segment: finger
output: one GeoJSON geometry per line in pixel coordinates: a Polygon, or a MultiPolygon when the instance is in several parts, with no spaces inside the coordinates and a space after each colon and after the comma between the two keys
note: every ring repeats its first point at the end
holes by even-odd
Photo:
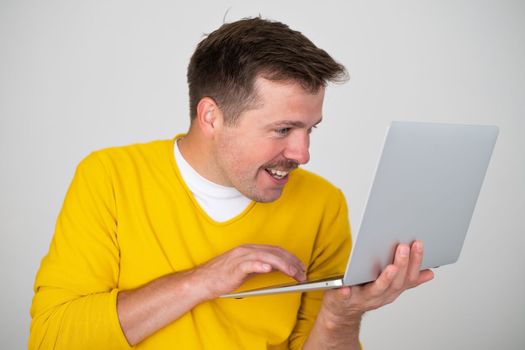
{"type": "Polygon", "coordinates": [[[290,252],[278,246],[270,245],[261,245],[264,249],[271,253],[275,254],[279,256],[283,259],[294,265],[297,269],[305,273],[306,269],[306,268],[303,262],[296,256],[290,252]]]}
{"type": "Polygon", "coordinates": [[[429,269],[428,269],[420,272],[419,278],[416,285],[417,286],[427,282],[431,281],[434,277],[435,276],[433,271],[429,269]]]}
{"type": "Polygon", "coordinates": [[[408,283],[409,287],[413,287],[417,285],[420,277],[420,271],[423,258],[423,251],[424,253],[423,243],[420,241],[415,241],[412,245],[410,252],[410,261],[408,269],[407,278],[408,283]]]}
{"type": "Polygon", "coordinates": [[[398,267],[394,265],[388,265],[383,271],[377,279],[372,283],[365,285],[365,287],[371,295],[377,297],[385,294],[387,290],[391,285],[398,272],[398,267]]]}
{"type": "Polygon", "coordinates": [[[245,255],[240,258],[244,261],[252,261],[270,265],[272,269],[280,271],[285,274],[299,281],[305,280],[305,273],[302,269],[299,263],[297,258],[291,258],[288,256],[284,256],[279,255],[272,251],[260,250],[254,251],[250,253],[245,255]]]}
{"type": "Polygon", "coordinates": [[[306,276],[305,267],[301,260],[291,253],[277,246],[265,245],[250,245],[248,250],[243,256],[244,259],[253,259],[270,264],[273,268],[282,272],[290,276],[299,281],[305,280],[306,276]]]}
{"type": "Polygon", "coordinates": [[[248,260],[249,261],[245,261],[238,265],[238,268],[244,276],[254,273],[267,273],[272,271],[272,266],[269,264],[262,262],[258,261],[248,260]]]}
{"type": "Polygon", "coordinates": [[[396,253],[394,259],[394,264],[398,269],[397,273],[391,284],[391,288],[395,290],[400,290],[404,288],[405,284],[405,279],[407,275],[408,266],[409,266],[410,249],[408,245],[404,244],[399,244],[396,250],[396,253]]]}

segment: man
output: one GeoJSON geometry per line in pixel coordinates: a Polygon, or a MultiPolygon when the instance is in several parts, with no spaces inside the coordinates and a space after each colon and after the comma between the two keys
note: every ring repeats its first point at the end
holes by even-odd
{"type": "Polygon", "coordinates": [[[189,133],[170,140],[97,151],[81,161],[65,200],[48,255],[44,258],[36,279],[29,348],[37,349],[164,349],[359,349],[359,322],[363,313],[391,302],[401,293],[433,278],[430,271],[419,272],[422,255],[421,243],[399,246],[394,261],[373,284],[324,292],[298,293],[242,299],[217,299],[221,295],[243,287],[252,287],[343,272],[351,245],[346,203],[340,190],[321,178],[297,167],[308,162],[309,134],[321,120],[326,81],[344,79],[345,69],[301,34],[280,23],[254,18],[223,25],[200,43],[191,59],[188,70],[191,122],[189,133]]]}

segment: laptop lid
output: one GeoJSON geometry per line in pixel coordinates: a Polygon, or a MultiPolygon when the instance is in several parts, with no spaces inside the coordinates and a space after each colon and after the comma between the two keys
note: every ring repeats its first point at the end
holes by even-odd
{"type": "Polygon", "coordinates": [[[395,247],[400,243],[408,243],[421,239],[425,248],[422,270],[456,262],[460,254],[498,133],[498,128],[493,126],[406,122],[391,122],[368,198],[363,217],[347,268],[344,279],[344,285],[354,285],[375,280],[383,269],[393,261],[395,247]]]}

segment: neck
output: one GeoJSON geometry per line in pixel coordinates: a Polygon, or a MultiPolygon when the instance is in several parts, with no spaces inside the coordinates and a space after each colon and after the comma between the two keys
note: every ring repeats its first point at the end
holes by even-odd
{"type": "Polygon", "coordinates": [[[208,180],[217,184],[225,186],[231,186],[214,174],[216,174],[215,160],[213,156],[213,148],[211,142],[203,135],[193,128],[191,128],[187,135],[179,139],[178,140],[178,146],[182,155],[186,161],[195,171],[208,180]]]}

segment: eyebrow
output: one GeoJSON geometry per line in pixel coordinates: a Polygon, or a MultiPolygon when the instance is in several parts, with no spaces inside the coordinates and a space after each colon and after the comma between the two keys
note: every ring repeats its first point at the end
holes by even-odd
{"type": "MultiPolygon", "coordinates": [[[[278,127],[287,126],[299,128],[302,128],[307,126],[306,124],[300,121],[286,120],[282,121],[281,121],[271,124],[271,127],[278,127]]],[[[321,118],[312,126],[317,126],[318,124],[322,122],[322,116],[321,118]]]]}

